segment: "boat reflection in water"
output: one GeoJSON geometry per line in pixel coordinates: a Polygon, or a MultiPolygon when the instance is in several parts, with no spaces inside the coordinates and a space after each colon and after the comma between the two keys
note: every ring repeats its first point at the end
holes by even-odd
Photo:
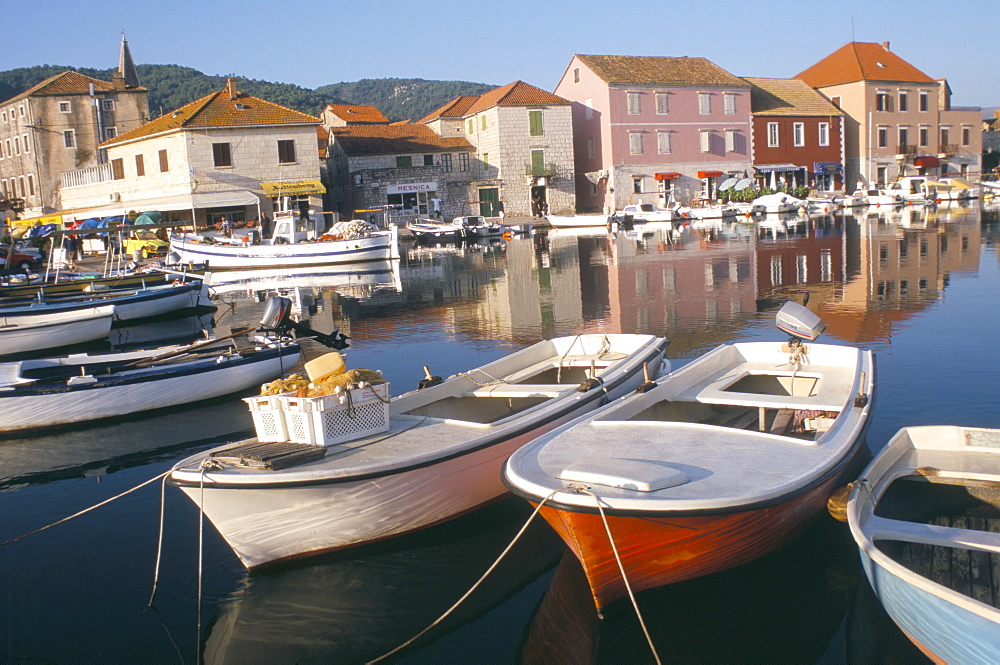
{"type": "MultiPolygon", "coordinates": [[[[468,517],[380,545],[354,551],[351,556],[331,555],[312,559],[309,564],[247,576],[242,587],[220,603],[219,616],[212,627],[204,647],[203,662],[212,665],[285,662],[364,663],[390,652],[429,626],[469,590],[509,544],[531,514],[516,501],[506,500],[468,517]]],[[[484,614],[553,568],[562,550],[561,541],[539,520],[535,520],[501,563],[457,610],[409,649],[424,649],[441,636],[484,614]]],[[[485,652],[469,656],[488,663],[492,646],[479,642],[485,652]]],[[[508,635],[498,636],[499,648],[513,649],[508,635]]]]}

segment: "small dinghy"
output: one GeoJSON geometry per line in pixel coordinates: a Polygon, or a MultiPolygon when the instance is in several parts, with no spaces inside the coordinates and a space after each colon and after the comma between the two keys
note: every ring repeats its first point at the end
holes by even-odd
{"type": "Polygon", "coordinates": [[[387,383],[358,386],[333,395],[313,397],[278,396],[279,409],[264,397],[254,406],[258,437],[196,455],[177,464],[169,477],[202,509],[248,569],[285,559],[364,544],[428,527],[476,509],[506,494],[499,473],[506,456],[535,437],[638,387],[645,371],[658,376],[667,341],[648,334],[587,334],[542,341],[503,358],[444,380],[429,375],[420,389],[389,399],[387,383]]]}
{"type": "Polygon", "coordinates": [[[928,657],[938,663],[1000,663],[1000,430],[948,426],[903,427],[852,486],[846,514],[870,584],[889,616],[928,657]]]}
{"type": "Polygon", "coordinates": [[[831,490],[860,469],[874,388],[873,354],[856,348],[811,343],[824,329],[818,317],[801,305],[787,303],[777,314],[777,327],[793,337],[787,342],[724,344],[641,390],[533,441],[512,454],[503,469],[503,480],[511,491],[536,506],[582,564],[598,610],[634,591],[678,582],[741,565],[776,549],[799,532],[812,517],[822,513],[831,490]]]}
{"type": "Polygon", "coordinates": [[[0,434],[59,428],[74,423],[132,416],[249,390],[282,375],[299,362],[300,345],[289,338],[254,336],[238,342],[232,338],[150,350],[96,355],[78,354],[60,358],[45,358],[0,364],[0,434]]]}

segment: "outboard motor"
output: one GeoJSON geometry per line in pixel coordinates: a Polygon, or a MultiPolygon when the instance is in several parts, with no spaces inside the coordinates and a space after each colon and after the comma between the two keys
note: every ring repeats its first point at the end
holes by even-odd
{"type": "Polygon", "coordinates": [[[349,346],[349,337],[341,333],[336,329],[328,334],[322,333],[310,328],[304,324],[290,319],[291,299],[280,296],[271,296],[268,300],[262,317],[259,324],[262,329],[276,332],[280,334],[286,334],[290,331],[294,331],[298,336],[309,337],[328,347],[339,351],[345,349],[349,346]]]}
{"type": "Polygon", "coordinates": [[[776,326],[791,336],[789,343],[794,346],[800,344],[802,340],[814,341],[825,329],[825,325],[817,315],[802,305],[789,301],[780,308],[776,315],[776,326]]]}

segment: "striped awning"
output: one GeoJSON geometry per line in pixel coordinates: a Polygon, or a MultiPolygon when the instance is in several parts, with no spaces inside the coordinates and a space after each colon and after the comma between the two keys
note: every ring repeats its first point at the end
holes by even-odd
{"type": "Polygon", "coordinates": [[[795,164],[767,164],[765,165],[755,165],[754,167],[759,173],[782,172],[797,171],[806,168],[795,164]]]}

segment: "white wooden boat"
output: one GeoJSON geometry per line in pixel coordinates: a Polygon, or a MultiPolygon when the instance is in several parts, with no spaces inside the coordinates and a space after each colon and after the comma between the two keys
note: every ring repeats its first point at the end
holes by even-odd
{"type": "Polygon", "coordinates": [[[546,218],[551,226],[558,229],[567,228],[596,227],[608,227],[608,216],[597,214],[579,214],[577,215],[546,215],[546,218]]]}
{"type": "Polygon", "coordinates": [[[763,195],[753,200],[751,204],[752,210],[754,214],[767,214],[776,213],[795,212],[806,207],[808,202],[785,193],[778,192],[778,193],[763,195]]]}
{"type": "Polygon", "coordinates": [[[642,203],[626,205],[622,210],[615,215],[618,217],[631,216],[634,222],[641,223],[659,222],[660,223],[672,223],[677,217],[677,208],[658,208],[649,203],[642,203]]]}
{"type": "Polygon", "coordinates": [[[336,223],[327,231],[323,231],[320,218],[302,218],[286,214],[275,216],[273,235],[256,243],[248,237],[223,238],[218,236],[187,233],[173,233],[170,237],[170,262],[179,265],[207,265],[212,271],[257,268],[273,268],[357,263],[365,261],[394,259],[399,257],[397,243],[397,229],[393,225],[387,230],[380,230],[362,219],[336,223]]]}
{"type": "MultiPolygon", "coordinates": [[[[829,492],[861,468],[874,386],[873,353],[849,347],[793,341],[725,344],[656,381],[653,388],[631,394],[568,425],[541,436],[512,454],[503,469],[503,480],[511,491],[536,506],[582,564],[596,607],[601,608],[628,594],[621,570],[633,592],[690,579],[744,564],[785,544],[824,509],[829,492]]],[[[805,328],[789,321],[819,321],[805,308],[789,303],[778,314],[778,328],[812,340],[821,328],[810,322],[805,328]]]]}
{"type": "MultiPolygon", "coordinates": [[[[542,341],[481,367],[455,375],[438,384],[394,397],[387,407],[375,400],[371,405],[387,422],[388,430],[328,446],[249,440],[196,455],[177,464],[169,477],[200,507],[248,568],[286,559],[368,543],[434,525],[475,509],[504,495],[499,469],[508,455],[531,439],[634,389],[642,382],[644,365],[654,377],[659,371],[667,341],[650,335],[593,334],[542,341]]],[[[359,428],[375,415],[358,411],[359,428]]]]}
{"type": "Polygon", "coordinates": [[[479,215],[471,215],[467,216],[457,217],[453,220],[454,224],[460,225],[463,230],[464,238],[470,240],[499,237],[506,231],[510,230],[514,232],[510,226],[504,225],[498,222],[489,220],[483,216],[479,215]]]}
{"type": "Polygon", "coordinates": [[[443,222],[432,219],[422,219],[407,223],[405,227],[410,234],[419,241],[459,241],[465,238],[465,228],[460,224],[448,222],[443,222]]]}
{"type": "Polygon", "coordinates": [[[847,518],[871,586],[890,617],[917,646],[935,662],[980,664],[1000,662],[1000,507],[1000,430],[950,426],[903,427],[890,441],[853,485],[847,505],[847,518]]]}
{"type": "Polygon", "coordinates": [[[114,305],[103,305],[65,312],[30,314],[20,314],[8,317],[0,313],[0,355],[9,355],[37,352],[104,339],[109,336],[114,317],[114,305]]]}
{"type": "Polygon", "coordinates": [[[59,296],[16,303],[0,303],[0,315],[12,321],[17,317],[48,313],[54,313],[84,310],[103,305],[113,305],[115,321],[133,321],[196,308],[200,306],[212,306],[207,291],[207,286],[199,280],[194,282],[161,284],[153,286],[124,289],[98,290],[71,296],[59,296]]]}
{"type": "Polygon", "coordinates": [[[298,364],[300,348],[297,342],[259,337],[245,344],[210,342],[140,351],[97,355],[77,354],[59,358],[48,358],[0,363],[0,433],[57,428],[75,423],[144,414],[163,408],[193,403],[251,389],[280,376],[298,364]]]}

